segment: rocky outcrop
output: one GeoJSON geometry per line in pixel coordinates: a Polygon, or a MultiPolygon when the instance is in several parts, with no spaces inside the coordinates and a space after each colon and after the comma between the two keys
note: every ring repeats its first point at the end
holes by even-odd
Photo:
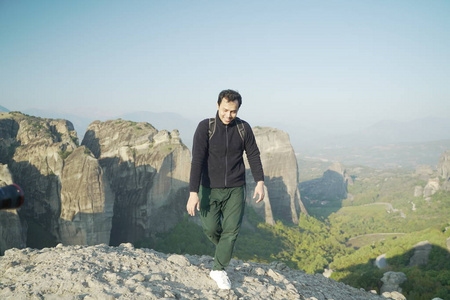
{"type": "Polygon", "coordinates": [[[103,171],[100,166],[97,159],[83,146],[76,148],[66,159],[63,170],[60,177],[61,187],[60,195],[61,207],[61,211],[59,221],[59,233],[58,240],[66,244],[75,245],[82,244],[92,245],[102,243],[109,244],[112,225],[113,209],[113,195],[111,191],[109,182],[103,178],[103,171]]]}
{"type": "Polygon", "coordinates": [[[383,283],[383,284],[380,290],[381,293],[390,292],[397,292],[401,293],[403,289],[399,286],[408,279],[407,278],[405,274],[401,272],[396,272],[390,271],[385,273],[381,279],[383,283]]]}
{"type": "MultiPolygon", "coordinates": [[[[10,210],[4,210],[0,211],[0,255],[3,255],[5,250],[12,248],[21,248],[25,247],[26,243],[26,236],[24,233],[23,226],[20,219],[16,209],[12,209],[10,210]]],[[[13,179],[7,165],[0,164],[0,188],[13,183],[13,179]]]]}
{"type": "Polygon", "coordinates": [[[23,188],[27,200],[18,213],[25,225],[28,221],[33,223],[32,229],[40,228],[53,239],[64,244],[84,244],[88,245],[117,243],[124,241],[135,241],[155,233],[167,230],[181,219],[182,211],[184,211],[190,159],[189,150],[182,144],[177,132],[158,131],[149,124],[129,122],[120,120],[92,123],[87,132],[82,146],[78,146],[78,139],[71,123],[65,120],[58,120],[38,118],[17,113],[0,114],[0,162],[8,165],[17,184],[23,188]]]}
{"type": "MultiPolygon", "coordinates": [[[[282,219],[297,224],[299,213],[308,214],[301,201],[300,194],[297,186],[298,180],[298,166],[294,151],[287,133],[277,129],[265,127],[255,127],[253,130],[260,152],[265,175],[265,184],[267,188],[268,195],[263,204],[255,204],[252,198],[255,184],[249,171],[247,175],[248,187],[248,201],[260,215],[264,217],[267,223],[273,223],[273,219],[282,219]]],[[[249,168],[246,161],[247,170],[249,168]]]]}
{"type": "Polygon", "coordinates": [[[71,123],[65,120],[44,119],[13,112],[0,115],[1,149],[1,155],[0,160],[8,165],[16,183],[22,188],[25,194],[26,200],[19,212],[22,220],[32,219],[54,237],[61,236],[59,225],[59,220],[61,209],[60,193],[61,189],[60,177],[64,166],[64,158],[75,150],[77,146],[77,136],[71,123]]]}
{"type": "Polygon", "coordinates": [[[0,298],[5,300],[22,299],[191,299],[272,299],[276,300],[289,299],[308,300],[327,299],[367,300],[386,299],[381,296],[334,281],[321,275],[310,275],[298,270],[291,270],[282,263],[274,262],[269,265],[232,259],[230,265],[226,270],[232,283],[231,290],[220,290],[212,279],[208,276],[213,260],[211,256],[202,256],[166,254],[147,249],[136,249],[130,244],[122,244],[118,247],[110,247],[104,244],[93,246],[68,246],[58,245],[54,248],[38,250],[28,248],[23,250],[13,249],[6,251],[5,256],[0,258],[0,269],[3,273],[0,277],[0,298]]]}
{"type": "Polygon", "coordinates": [[[299,183],[299,185],[302,196],[310,205],[324,205],[345,199],[347,198],[347,185],[353,183],[352,179],[348,174],[343,165],[339,163],[334,163],[324,172],[323,177],[299,183]]]}
{"type": "Polygon", "coordinates": [[[440,188],[439,181],[439,179],[435,178],[437,179],[429,179],[428,183],[427,184],[424,188],[423,192],[423,196],[425,199],[425,200],[429,201],[431,200],[431,196],[435,194],[440,188]]]}
{"type": "Polygon", "coordinates": [[[391,292],[386,292],[382,293],[382,295],[384,298],[396,300],[407,300],[405,296],[399,292],[395,291],[391,292]]]}
{"type": "Polygon", "coordinates": [[[375,260],[374,264],[377,268],[382,269],[387,267],[388,266],[386,258],[386,254],[380,254],[375,260]]]}
{"type": "Polygon", "coordinates": [[[96,121],[89,126],[84,138],[82,144],[92,151],[104,172],[104,176],[109,183],[113,197],[112,204],[114,205],[110,244],[115,245],[125,241],[132,242],[148,237],[152,234],[167,231],[180,221],[185,210],[185,204],[189,177],[190,159],[190,152],[181,142],[178,132],[158,131],[148,123],[138,123],[121,120],[102,122],[96,121]]]}
{"type": "Polygon", "coordinates": [[[414,246],[414,253],[412,257],[410,258],[409,267],[418,266],[426,266],[428,263],[429,256],[432,249],[432,244],[427,241],[422,241],[414,246]]]}
{"type": "Polygon", "coordinates": [[[442,186],[444,190],[449,191],[450,191],[450,150],[446,150],[441,156],[439,160],[438,167],[438,172],[440,176],[443,180],[444,181],[443,186],[442,186]]]}

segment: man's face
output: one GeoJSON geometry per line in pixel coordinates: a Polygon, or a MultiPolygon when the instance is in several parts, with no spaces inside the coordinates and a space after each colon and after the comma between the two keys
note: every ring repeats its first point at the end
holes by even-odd
{"type": "Polygon", "coordinates": [[[223,124],[227,125],[235,119],[237,115],[237,113],[239,109],[239,105],[238,101],[229,101],[225,98],[223,98],[220,105],[218,105],[218,111],[219,117],[223,124]]]}

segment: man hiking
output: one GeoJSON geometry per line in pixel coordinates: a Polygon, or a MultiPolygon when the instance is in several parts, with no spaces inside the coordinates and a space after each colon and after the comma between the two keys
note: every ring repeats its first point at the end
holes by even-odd
{"type": "Polygon", "coordinates": [[[264,199],[264,175],[259,152],[253,132],[249,124],[236,116],[242,103],[241,95],[237,92],[232,90],[225,90],[219,93],[217,104],[218,111],[215,118],[207,119],[200,122],[194,135],[192,153],[192,158],[190,178],[190,195],[186,206],[189,215],[195,216],[195,210],[199,211],[203,229],[208,238],[216,245],[213,268],[209,275],[218,285],[222,289],[231,289],[231,283],[225,270],[231,259],[233,250],[240,228],[243,216],[246,196],[245,185],[245,169],[243,155],[245,150],[254,180],[257,184],[252,198],[257,198],[257,203],[264,199]]]}

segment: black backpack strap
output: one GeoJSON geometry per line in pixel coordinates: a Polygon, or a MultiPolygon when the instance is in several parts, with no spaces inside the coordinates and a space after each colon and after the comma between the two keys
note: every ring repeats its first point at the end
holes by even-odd
{"type": "Polygon", "coordinates": [[[216,127],[215,124],[216,126],[215,118],[210,118],[209,121],[209,128],[208,132],[209,138],[210,140],[211,138],[215,132],[216,127]]]}
{"type": "MultiPolygon", "coordinates": [[[[238,130],[240,136],[243,142],[245,142],[245,131],[244,124],[241,119],[240,119],[236,117],[236,123],[238,130]]],[[[209,118],[209,127],[208,131],[209,139],[214,135],[216,127],[216,119],[214,118],[209,118]]]]}
{"type": "Polygon", "coordinates": [[[241,119],[240,119],[236,117],[236,122],[240,136],[243,142],[245,143],[245,130],[244,125],[241,119]]]}

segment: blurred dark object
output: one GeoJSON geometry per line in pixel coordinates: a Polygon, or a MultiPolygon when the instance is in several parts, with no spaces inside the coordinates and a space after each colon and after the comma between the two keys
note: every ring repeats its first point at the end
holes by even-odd
{"type": "Polygon", "coordinates": [[[18,208],[23,204],[24,200],[24,194],[22,190],[18,185],[14,184],[6,186],[0,188],[0,208],[1,210],[8,209],[14,209],[18,208]]]}

